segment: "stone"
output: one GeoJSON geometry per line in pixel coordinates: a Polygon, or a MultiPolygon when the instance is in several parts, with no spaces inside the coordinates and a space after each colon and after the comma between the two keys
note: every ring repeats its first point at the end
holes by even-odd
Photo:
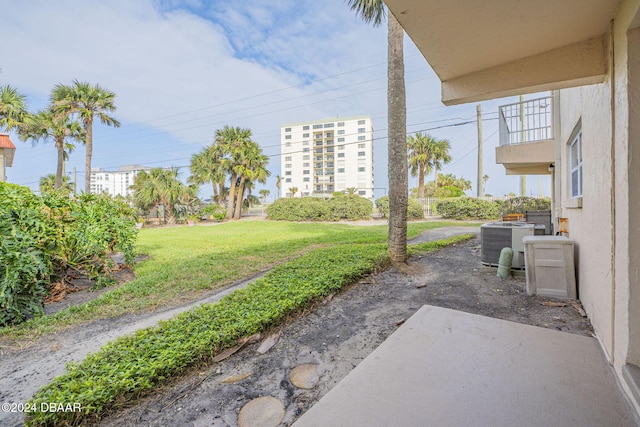
{"type": "Polygon", "coordinates": [[[281,401],[271,396],[263,396],[252,400],[243,406],[238,416],[238,423],[239,427],[277,427],[282,423],[285,413],[285,408],[281,401]]]}
{"type": "Polygon", "coordinates": [[[303,389],[310,389],[314,387],[317,383],[319,379],[318,370],[318,364],[302,364],[295,367],[290,373],[289,378],[291,383],[298,388],[303,389]]]}

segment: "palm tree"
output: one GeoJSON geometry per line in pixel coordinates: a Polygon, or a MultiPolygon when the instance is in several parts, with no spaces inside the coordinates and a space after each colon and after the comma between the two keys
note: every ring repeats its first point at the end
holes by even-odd
{"type": "Polygon", "coordinates": [[[260,195],[263,203],[266,203],[267,198],[270,194],[270,190],[266,189],[261,189],[259,192],[260,195]]]}
{"type": "Polygon", "coordinates": [[[108,90],[97,85],[92,85],[87,82],[82,82],[74,80],[72,86],[68,86],[60,84],[55,86],[51,98],[52,110],[57,113],[70,116],[76,114],[82,123],[85,133],[85,145],[86,149],[85,170],[85,192],[90,193],[91,162],[93,145],[93,122],[96,117],[104,124],[110,126],[119,127],[120,123],[114,118],[106,114],[112,112],[116,109],[114,102],[115,94],[108,90]]]}
{"type": "Polygon", "coordinates": [[[240,162],[235,169],[240,179],[238,187],[235,206],[234,219],[240,219],[243,204],[245,187],[247,187],[247,183],[252,183],[255,181],[265,183],[267,178],[271,173],[265,169],[269,159],[262,153],[262,151],[254,141],[248,141],[243,151],[239,153],[239,158],[240,162]]]}
{"type": "Polygon", "coordinates": [[[290,196],[291,198],[295,197],[295,195],[298,191],[298,187],[293,186],[295,187],[289,187],[290,196]]]}
{"type": "Polygon", "coordinates": [[[218,145],[214,143],[206,148],[202,151],[192,156],[190,169],[192,174],[189,180],[192,184],[203,184],[211,181],[213,191],[213,199],[216,204],[221,202],[223,189],[226,178],[226,172],[221,159],[224,154],[218,145]]]}
{"type": "MultiPolygon", "coordinates": [[[[410,171],[413,176],[418,176],[418,198],[421,199],[425,197],[425,185],[424,181],[425,175],[429,174],[434,168],[440,169],[443,166],[441,162],[448,163],[452,160],[448,153],[450,146],[448,140],[440,140],[418,131],[414,136],[409,136],[407,140],[409,163],[411,169],[410,171]]],[[[436,190],[437,188],[437,172],[436,174],[436,190]]]]}
{"type": "MultiPolygon", "coordinates": [[[[407,258],[407,236],[408,175],[406,140],[406,99],[404,79],[403,44],[403,30],[393,13],[388,13],[388,91],[387,95],[388,109],[388,165],[389,187],[389,220],[388,253],[392,263],[405,263],[407,258]]],[[[347,4],[367,23],[371,23],[375,26],[380,25],[385,17],[385,7],[382,0],[347,0],[347,4]]]]}
{"type": "Polygon", "coordinates": [[[279,198],[281,193],[280,194],[282,178],[280,175],[276,175],[276,181],[277,193],[277,198],[279,198]]]}
{"type": "Polygon", "coordinates": [[[30,115],[26,109],[26,105],[25,101],[26,97],[11,86],[9,84],[0,86],[0,129],[3,129],[7,131],[16,130],[20,131],[27,122],[29,121],[30,115]]]}
{"type": "Polygon", "coordinates": [[[142,170],[136,175],[133,186],[134,192],[134,204],[139,208],[146,210],[152,207],[156,207],[163,206],[166,214],[166,220],[169,225],[175,223],[176,217],[176,204],[183,203],[193,195],[194,189],[197,191],[197,186],[190,187],[186,186],[179,181],[178,176],[179,173],[177,168],[167,169],[155,168],[147,172],[142,170]]]}
{"type": "Polygon", "coordinates": [[[435,140],[432,150],[432,164],[435,171],[435,187],[438,188],[438,173],[442,168],[443,164],[449,164],[452,159],[448,152],[449,152],[450,148],[450,144],[448,140],[443,139],[441,140],[435,140]]]}
{"type": "Polygon", "coordinates": [[[70,181],[68,176],[64,175],[61,180],[61,185],[56,186],[59,177],[53,174],[49,174],[40,178],[39,187],[41,193],[49,192],[56,189],[64,189],[68,193],[73,192],[74,183],[70,181]]]}
{"type": "Polygon", "coordinates": [[[67,153],[72,151],[76,147],[68,139],[78,141],[82,141],[85,136],[84,130],[80,123],[68,116],[64,115],[56,115],[50,108],[37,113],[29,123],[21,131],[23,139],[32,139],[34,143],[40,140],[53,140],[57,151],[57,166],[56,170],[54,188],[59,188],[63,185],[64,167],[67,153]]]}

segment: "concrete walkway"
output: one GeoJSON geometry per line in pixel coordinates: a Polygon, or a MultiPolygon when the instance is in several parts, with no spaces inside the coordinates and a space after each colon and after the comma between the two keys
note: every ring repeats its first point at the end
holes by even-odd
{"type": "Polygon", "coordinates": [[[597,341],[592,338],[431,306],[424,306],[296,422],[294,427],[304,427],[461,426],[536,426],[637,426],[638,422],[630,405],[623,395],[597,341]]]}

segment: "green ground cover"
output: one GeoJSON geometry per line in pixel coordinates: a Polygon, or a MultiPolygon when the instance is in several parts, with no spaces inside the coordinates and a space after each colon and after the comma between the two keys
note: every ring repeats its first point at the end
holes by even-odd
{"type": "MultiPolygon", "coordinates": [[[[30,402],[30,406],[40,408],[44,402],[79,402],[82,406],[81,412],[34,412],[27,414],[26,424],[33,426],[82,425],[94,422],[110,412],[149,392],[167,379],[180,374],[195,364],[208,361],[217,353],[235,344],[239,339],[264,330],[276,324],[287,316],[300,311],[316,300],[327,295],[389,263],[384,243],[370,243],[342,244],[328,248],[314,249],[299,257],[277,266],[245,289],[237,290],[216,303],[204,304],[160,324],[117,339],[79,363],[68,365],[67,372],[42,389],[30,402]]],[[[411,251],[430,251],[474,236],[470,234],[444,240],[416,245],[411,251]]],[[[370,237],[352,235],[367,241],[370,237]]]]}

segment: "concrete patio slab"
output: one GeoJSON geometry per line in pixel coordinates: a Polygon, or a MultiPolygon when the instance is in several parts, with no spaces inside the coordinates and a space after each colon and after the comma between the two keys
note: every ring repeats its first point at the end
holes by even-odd
{"type": "Polygon", "coordinates": [[[424,306],[296,422],[294,427],[461,426],[637,426],[639,421],[621,391],[596,339],[432,306],[424,306]]]}

